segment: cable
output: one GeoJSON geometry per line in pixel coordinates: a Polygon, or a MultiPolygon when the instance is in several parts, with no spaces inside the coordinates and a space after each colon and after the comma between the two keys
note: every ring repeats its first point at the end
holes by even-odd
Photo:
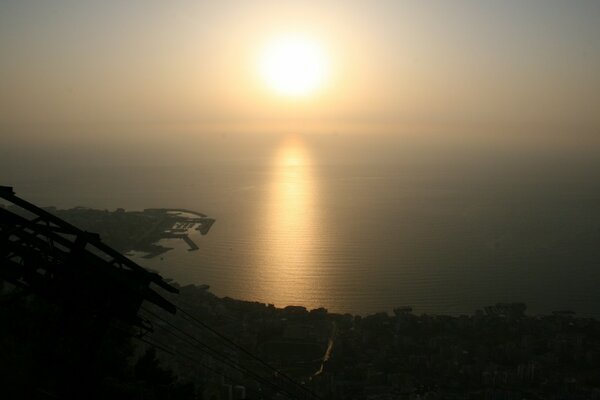
{"type": "MultiPolygon", "coordinates": [[[[114,326],[110,327],[121,332],[128,336],[138,340],[146,344],[170,355],[174,356],[178,356],[186,359],[218,375],[220,375],[228,379],[234,383],[238,383],[245,387],[245,388],[258,394],[263,395],[263,393],[254,389],[245,386],[243,382],[238,379],[231,376],[208,365],[199,360],[184,353],[173,349],[168,349],[167,346],[158,342],[153,342],[149,340],[139,336],[133,335],[128,331],[120,327],[114,326]]],[[[181,339],[179,336],[172,334],[177,338],[181,339]]]]}
{"type": "Polygon", "coordinates": [[[236,361],[220,353],[193,336],[174,325],[160,316],[149,310],[141,308],[146,312],[165,323],[177,331],[188,337],[203,348],[198,348],[197,346],[163,326],[159,326],[159,327],[180,340],[205,353],[207,353],[212,357],[238,371],[251,376],[258,381],[270,386],[275,389],[284,393],[290,398],[298,398],[298,396],[290,392],[285,388],[277,384],[270,381],[251,370],[236,363],[236,361]]]}
{"type": "Polygon", "coordinates": [[[284,389],[277,385],[267,380],[261,376],[244,367],[237,365],[234,361],[227,357],[220,354],[216,351],[207,346],[205,347],[209,350],[199,348],[193,343],[177,334],[165,327],[159,327],[174,337],[193,347],[198,350],[208,354],[213,358],[222,363],[244,374],[252,376],[255,380],[266,385],[268,385],[279,391],[285,392],[289,396],[293,396],[284,389]]]}
{"type": "Polygon", "coordinates": [[[176,304],[176,309],[186,316],[191,319],[202,327],[208,330],[231,345],[236,349],[241,351],[262,364],[276,373],[280,375],[296,386],[300,388],[308,393],[316,399],[321,399],[318,395],[311,390],[305,386],[299,383],[288,375],[283,372],[272,366],[262,359],[236,343],[232,340],[196,318],[192,315],[178,306],[176,304]]]}
{"type": "Polygon", "coordinates": [[[185,358],[189,360],[218,375],[225,377],[233,383],[237,383],[243,386],[248,390],[258,394],[262,396],[263,393],[255,389],[251,388],[245,386],[243,382],[226,374],[225,373],[214,368],[181,352],[170,350],[166,348],[166,346],[143,338],[137,337],[133,337],[136,339],[148,345],[172,356],[177,356],[185,358]]]}
{"type": "Polygon", "coordinates": [[[221,362],[238,371],[251,376],[259,382],[260,382],[286,394],[289,398],[296,398],[297,396],[290,392],[285,388],[268,380],[255,372],[245,367],[240,365],[234,360],[220,353],[196,338],[157,315],[147,310],[145,310],[154,316],[191,339],[203,348],[198,348],[195,344],[190,342],[163,326],[159,326],[159,327],[178,339],[207,354],[221,362]]]}
{"type": "Polygon", "coordinates": [[[266,367],[285,378],[290,382],[308,393],[316,399],[321,399],[318,395],[305,386],[299,383],[288,375],[267,363],[267,362],[252,353],[243,347],[227,337],[196,318],[192,315],[186,311],[177,306],[176,305],[176,309],[185,315],[199,325],[204,328],[208,330],[220,338],[228,343],[236,349],[241,351],[262,364],[266,367]]]}

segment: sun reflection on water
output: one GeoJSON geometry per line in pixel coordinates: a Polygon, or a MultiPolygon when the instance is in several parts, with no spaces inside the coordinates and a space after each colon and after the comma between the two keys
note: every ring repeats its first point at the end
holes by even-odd
{"type": "Polygon", "coordinates": [[[272,176],[265,204],[265,229],[261,244],[266,247],[259,267],[256,293],[258,298],[275,299],[282,303],[277,305],[300,304],[310,307],[316,306],[311,298],[317,284],[316,273],[315,236],[313,232],[317,225],[316,191],[310,157],[302,139],[298,137],[288,137],[282,143],[273,162],[272,176]]]}

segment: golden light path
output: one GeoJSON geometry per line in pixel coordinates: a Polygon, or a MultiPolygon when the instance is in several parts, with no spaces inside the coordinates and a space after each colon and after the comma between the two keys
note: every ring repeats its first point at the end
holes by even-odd
{"type": "Polygon", "coordinates": [[[269,299],[277,299],[277,305],[300,304],[309,307],[319,307],[313,296],[319,285],[318,272],[316,270],[318,253],[315,240],[317,236],[313,230],[318,226],[318,213],[316,205],[317,195],[309,158],[302,141],[297,137],[288,137],[283,142],[276,156],[273,166],[273,174],[265,210],[265,235],[261,241],[266,248],[260,252],[265,259],[260,260],[256,288],[261,297],[269,299]]]}

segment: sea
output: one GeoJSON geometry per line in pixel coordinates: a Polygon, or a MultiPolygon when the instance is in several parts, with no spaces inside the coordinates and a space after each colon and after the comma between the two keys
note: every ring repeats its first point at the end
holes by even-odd
{"type": "Polygon", "coordinates": [[[570,146],[558,140],[549,145],[542,137],[524,142],[436,136],[425,139],[405,135],[329,134],[300,135],[288,134],[217,134],[71,146],[61,143],[26,154],[26,144],[13,151],[5,150],[1,161],[0,184],[13,186],[18,195],[39,205],[66,208],[81,206],[105,209],[183,208],[203,213],[217,220],[207,235],[191,234],[200,250],[190,252],[183,241],[165,240],[160,243],[174,249],[150,260],[134,254],[135,261],[183,284],[208,284],[216,295],[283,306],[299,304],[310,309],[323,307],[332,312],[362,314],[391,311],[396,307],[411,306],[416,313],[465,315],[499,302],[525,302],[531,315],[569,309],[581,316],[600,317],[600,158],[596,148],[570,146]]]}

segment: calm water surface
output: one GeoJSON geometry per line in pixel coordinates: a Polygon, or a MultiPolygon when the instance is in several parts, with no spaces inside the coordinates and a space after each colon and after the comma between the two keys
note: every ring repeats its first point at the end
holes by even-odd
{"type": "Polygon", "coordinates": [[[210,284],[215,294],[282,305],[299,304],[311,308],[323,306],[333,311],[359,313],[388,311],[397,306],[412,305],[418,313],[472,313],[475,309],[501,301],[525,301],[532,313],[571,308],[584,315],[600,316],[600,190],[595,157],[574,156],[559,152],[531,153],[430,144],[408,145],[399,140],[376,141],[366,138],[281,136],[257,144],[233,142],[236,138],[222,138],[206,150],[199,146],[195,157],[185,152],[180,159],[175,151],[156,163],[88,166],[50,165],[38,174],[5,168],[7,179],[21,196],[44,205],[139,209],[154,207],[190,208],[218,219],[208,236],[192,236],[201,250],[189,253],[184,242],[166,241],[175,249],[159,259],[137,261],[183,283],[210,284]]]}

